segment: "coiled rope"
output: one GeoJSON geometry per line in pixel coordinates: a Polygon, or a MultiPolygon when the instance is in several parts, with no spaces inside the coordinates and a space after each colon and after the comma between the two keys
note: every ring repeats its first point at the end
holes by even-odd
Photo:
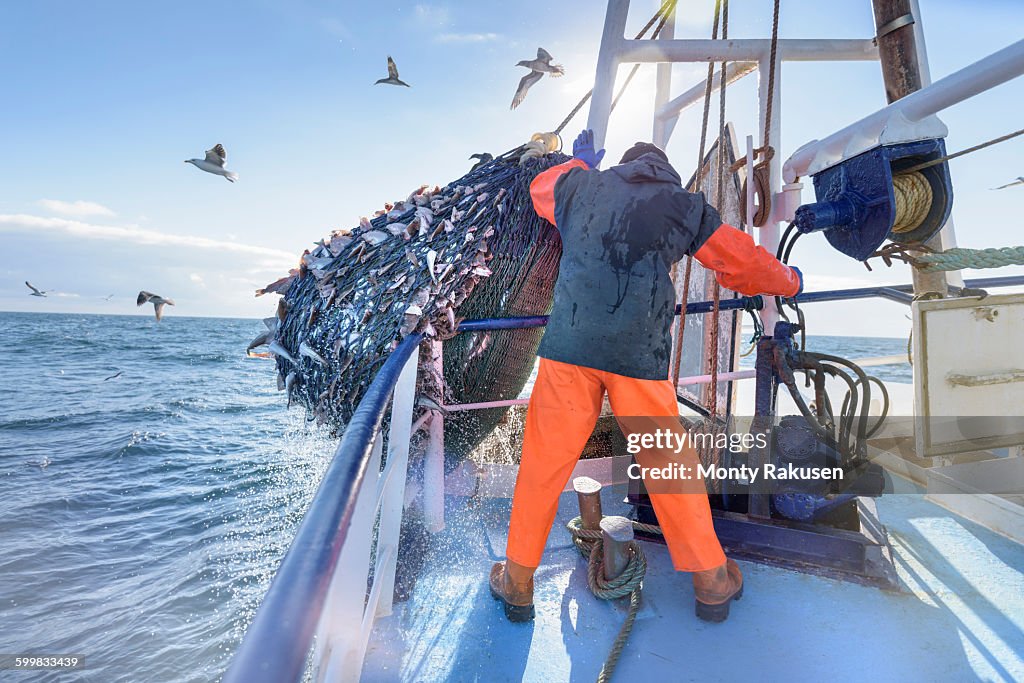
{"type": "MultiPolygon", "coordinates": [[[[583,528],[582,517],[577,517],[568,522],[567,527],[579,552],[588,561],[587,576],[588,585],[596,597],[608,600],[629,596],[630,602],[628,613],[597,678],[597,683],[608,683],[612,675],[631,632],[640,604],[642,584],[647,568],[646,558],[637,541],[630,541],[627,546],[630,556],[628,563],[620,575],[612,579],[605,579],[603,568],[603,552],[602,531],[583,528]]],[[[660,527],[633,521],[634,530],[657,534],[662,534],[660,527]]]]}
{"type": "Polygon", "coordinates": [[[902,234],[912,231],[921,225],[927,217],[933,202],[933,193],[930,184],[923,174],[918,172],[895,175],[893,181],[896,214],[892,230],[895,234],[902,234]]]}
{"type": "Polygon", "coordinates": [[[545,155],[559,150],[562,145],[560,136],[556,133],[534,133],[530,141],[520,148],[524,150],[520,156],[519,164],[522,165],[529,159],[541,157],[545,155]]]}

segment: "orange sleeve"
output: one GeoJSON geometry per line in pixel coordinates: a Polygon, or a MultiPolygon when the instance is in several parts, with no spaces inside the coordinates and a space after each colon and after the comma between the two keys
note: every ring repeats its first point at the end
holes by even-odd
{"type": "Polygon", "coordinates": [[[564,163],[550,168],[535,177],[530,186],[530,193],[536,213],[555,225],[555,200],[554,193],[556,182],[561,176],[574,168],[588,169],[589,167],[586,163],[578,159],[572,159],[564,163]]]}
{"type": "Polygon", "coordinates": [[[750,235],[727,224],[722,224],[693,256],[704,266],[715,271],[718,283],[724,287],[746,296],[761,294],[790,297],[796,295],[800,286],[800,278],[793,270],[779,261],[762,247],[756,245],[750,235]]]}

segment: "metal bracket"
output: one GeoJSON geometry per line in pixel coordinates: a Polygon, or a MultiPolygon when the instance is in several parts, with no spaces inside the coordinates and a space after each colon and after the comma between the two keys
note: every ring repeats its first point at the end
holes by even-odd
{"type": "Polygon", "coordinates": [[[878,28],[877,33],[874,39],[876,46],[879,39],[905,26],[913,25],[915,20],[911,13],[907,13],[890,21],[878,28]]]}

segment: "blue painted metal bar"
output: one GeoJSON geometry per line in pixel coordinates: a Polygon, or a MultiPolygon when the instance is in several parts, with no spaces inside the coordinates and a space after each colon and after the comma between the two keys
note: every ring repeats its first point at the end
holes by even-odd
{"type": "Polygon", "coordinates": [[[402,369],[418,348],[423,335],[413,334],[406,337],[387,358],[360,402],[345,430],[344,435],[282,563],[224,678],[222,683],[280,683],[301,680],[315,632],[333,573],[348,532],[359,487],[364,479],[374,440],[402,369]]]}
{"type": "MultiPolygon", "coordinates": [[[[812,303],[869,298],[883,298],[907,304],[912,302],[912,285],[880,286],[811,292],[804,292],[795,298],[798,303],[812,303]]],[[[530,317],[465,320],[460,323],[458,328],[459,332],[471,332],[506,329],[520,329],[540,327],[547,325],[548,316],[530,316],[530,317]]],[[[965,286],[971,288],[988,288],[1010,286],[1024,286],[1024,276],[1004,276],[1000,277],[974,279],[965,281],[965,286]]],[[[756,295],[748,297],[740,297],[721,300],[719,307],[722,311],[751,309],[760,311],[764,305],[764,297],[756,295]]],[[[690,302],[686,308],[686,315],[709,313],[713,310],[713,301],[690,302]]],[[[677,303],[675,314],[679,316],[683,307],[677,303]]]]}
{"type": "Polygon", "coordinates": [[[470,332],[495,330],[520,329],[542,327],[547,324],[549,315],[537,316],[465,320],[458,324],[458,332],[470,332]]]}

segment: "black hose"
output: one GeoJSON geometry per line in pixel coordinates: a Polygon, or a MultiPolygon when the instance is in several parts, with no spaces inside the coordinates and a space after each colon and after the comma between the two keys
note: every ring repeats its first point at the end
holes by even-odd
{"type": "Polygon", "coordinates": [[[857,439],[857,452],[859,456],[861,449],[866,446],[867,430],[867,421],[868,419],[867,408],[870,404],[870,382],[867,375],[859,366],[844,358],[828,354],[813,352],[805,352],[808,356],[847,367],[856,374],[863,384],[863,400],[862,404],[865,408],[860,415],[857,439]]]}
{"type": "Polygon", "coordinates": [[[795,228],[795,222],[791,222],[787,227],[783,233],[778,246],[776,254],[776,259],[784,262],[782,256],[785,250],[785,247],[791,233],[795,228]]]}
{"type": "Polygon", "coordinates": [[[792,397],[798,408],[808,423],[825,442],[834,441],[834,436],[822,426],[801,395],[797,386],[793,370],[786,360],[785,355],[781,348],[775,345],[774,350],[775,365],[779,376],[789,390],[792,397]]]}
{"type": "Polygon", "coordinates": [[[887,416],[890,406],[890,399],[887,389],[882,381],[878,378],[874,376],[868,376],[869,380],[874,382],[881,390],[883,402],[879,417],[875,424],[868,430],[867,435],[868,438],[875,434],[880,427],[887,416]]]}
{"type": "Polygon", "coordinates": [[[849,386],[840,411],[838,427],[839,441],[849,453],[856,453],[856,444],[850,441],[853,428],[853,422],[857,407],[856,391],[857,383],[844,372],[832,365],[821,365],[832,376],[843,380],[849,386]],[[852,407],[850,406],[852,396],[852,407]]]}

